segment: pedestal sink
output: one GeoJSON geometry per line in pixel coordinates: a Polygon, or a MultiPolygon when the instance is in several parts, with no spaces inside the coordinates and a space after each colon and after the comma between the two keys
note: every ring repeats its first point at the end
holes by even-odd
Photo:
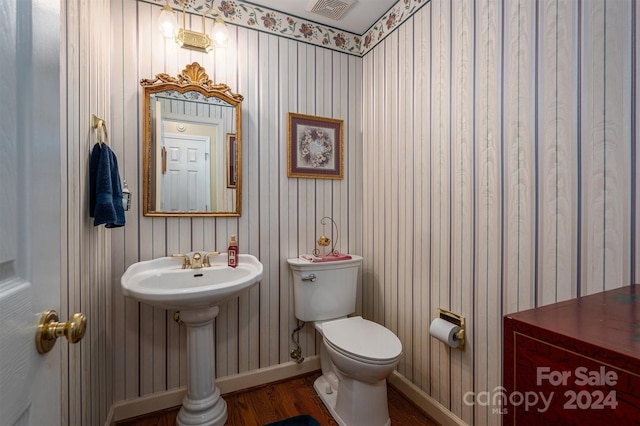
{"type": "MultiPolygon", "coordinates": [[[[263,266],[254,256],[240,253],[237,268],[227,267],[227,257],[225,253],[210,259],[211,266],[195,269],[182,269],[182,260],[174,257],[166,257],[135,263],[128,268],[121,278],[121,284],[124,295],[145,303],[162,308],[180,311],[180,319],[187,327],[187,368],[188,372],[187,391],[177,418],[177,425],[202,425],[221,426],[225,424],[227,417],[226,403],[220,396],[220,392],[215,383],[215,346],[213,322],[219,311],[218,305],[237,296],[262,280],[263,266]]],[[[193,253],[189,253],[189,258],[193,257],[193,253]]]]}

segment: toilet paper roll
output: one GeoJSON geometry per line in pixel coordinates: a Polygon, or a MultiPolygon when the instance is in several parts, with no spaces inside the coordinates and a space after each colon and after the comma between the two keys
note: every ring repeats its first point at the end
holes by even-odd
{"type": "Polygon", "coordinates": [[[440,318],[435,318],[432,322],[430,326],[430,334],[437,339],[443,342],[453,348],[457,348],[461,342],[460,340],[456,339],[455,334],[462,329],[458,326],[445,320],[440,318]]]}

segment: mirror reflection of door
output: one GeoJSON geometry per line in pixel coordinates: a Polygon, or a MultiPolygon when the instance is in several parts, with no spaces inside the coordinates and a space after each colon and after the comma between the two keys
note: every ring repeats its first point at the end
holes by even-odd
{"type": "Polygon", "coordinates": [[[156,97],[154,108],[155,126],[155,138],[153,151],[155,155],[153,177],[150,187],[153,192],[153,202],[156,210],[166,212],[211,212],[228,210],[233,207],[225,204],[225,167],[224,158],[225,146],[223,134],[227,124],[224,119],[212,116],[213,112],[220,112],[220,106],[212,106],[181,100],[156,97]],[[168,144],[167,137],[173,138],[168,144]],[[205,163],[206,169],[200,168],[205,163]]]}
{"type": "Polygon", "coordinates": [[[210,163],[210,138],[203,136],[175,134],[165,132],[162,143],[166,153],[166,170],[163,171],[161,183],[158,188],[161,193],[161,210],[166,211],[209,211],[211,206],[210,163]]]}

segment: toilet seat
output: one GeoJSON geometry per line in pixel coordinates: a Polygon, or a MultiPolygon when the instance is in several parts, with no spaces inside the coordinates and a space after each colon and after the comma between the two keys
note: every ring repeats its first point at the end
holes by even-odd
{"type": "Polygon", "coordinates": [[[388,329],[381,325],[358,316],[344,319],[322,323],[322,331],[326,344],[330,346],[336,351],[348,357],[370,364],[385,364],[396,361],[402,352],[402,345],[398,337],[388,329]]]}

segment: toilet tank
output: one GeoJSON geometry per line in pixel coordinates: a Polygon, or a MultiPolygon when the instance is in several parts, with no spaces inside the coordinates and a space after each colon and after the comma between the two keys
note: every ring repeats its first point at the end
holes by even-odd
{"type": "Polygon", "coordinates": [[[296,318],[302,321],[319,321],[343,317],[355,312],[358,269],[364,259],[360,256],[351,255],[352,259],[327,262],[313,262],[299,258],[287,259],[293,278],[294,310],[296,318]]]}

